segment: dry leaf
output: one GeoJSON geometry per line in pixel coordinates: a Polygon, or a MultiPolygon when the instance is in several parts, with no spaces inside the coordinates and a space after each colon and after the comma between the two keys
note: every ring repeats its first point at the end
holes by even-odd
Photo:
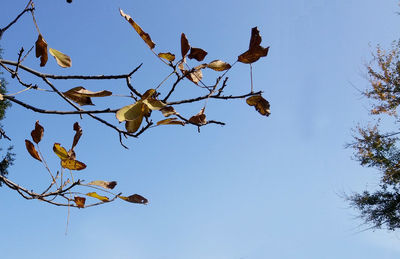
{"type": "Polygon", "coordinates": [[[247,104],[251,106],[254,106],[255,108],[261,115],[268,116],[270,115],[270,105],[268,101],[264,99],[261,95],[255,95],[257,96],[252,96],[246,99],[247,104]]]}
{"type": "Polygon", "coordinates": [[[40,61],[41,61],[40,65],[42,68],[46,64],[48,59],[47,44],[46,42],[41,34],[40,35],[39,33],[38,38],[35,44],[36,58],[40,57],[40,61]]]}
{"type": "Polygon", "coordinates": [[[165,117],[169,117],[171,115],[176,115],[178,114],[174,109],[172,106],[166,106],[161,109],[160,110],[165,117]]]}
{"type": "Polygon", "coordinates": [[[184,33],[182,33],[181,36],[181,49],[182,59],[184,59],[190,48],[189,42],[188,41],[184,33]]]}
{"type": "Polygon", "coordinates": [[[133,120],[127,120],[125,123],[125,127],[128,133],[134,133],[139,129],[143,119],[143,116],[140,116],[133,120]]]}
{"type": "Polygon", "coordinates": [[[84,208],[85,203],[86,199],[87,198],[76,196],[74,198],[74,202],[75,202],[78,208],[84,208]]]}
{"type": "Polygon", "coordinates": [[[215,60],[211,62],[207,65],[207,67],[216,71],[223,71],[227,70],[231,68],[231,65],[227,63],[220,60],[215,60]]]}
{"type": "Polygon", "coordinates": [[[70,57],[67,55],[57,50],[50,48],[49,49],[49,53],[55,58],[58,65],[64,68],[69,67],[71,67],[72,63],[70,57]]]}
{"type": "Polygon", "coordinates": [[[252,28],[251,37],[249,45],[249,50],[245,52],[238,57],[238,61],[240,62],[249,64],[254,62],[258,60],[258,59],[262,57],[267,56],[269,49],[269,47],[265,48],[261,46],[260,46],[262,39],[256,26],[255,28],[252,28]]]}
{"type": "Polygon", "coordinates": [[[116,181],[106,182],[108,181],[95,180],[97,181],[93,181],[87,184],[90,185],[94,185],[102,187],[108,189],[113,189],[117,184],[117,182],[116,181]]]}
{"type": "Polygon", "coordinates": [[[193,58],[197,60],[197,61],[201,61],[204,60],[205,56],[208,54],[207,52],[200,48],[194,48],[192,47],[190,51],[190,54],[188,56],[189,59],[193,59],[193,58]]]}
{"type": "Polygon", "coordinates": [[[162,120],[158,122],[157,121],[157,125],[180,125],[184,126],[185,124],[185,122],[183,121],[181,121],[174,117],[175,118],[170,118],[162,120]]]}
{"type": "Polygon", "coordinates": [[[30,140],[25,140],[26,148],[30,155],[34,158],[40,161],[42,161],[32,142],[28,141],[30,140]]]}
{"type": "Polygon", "coordinates": [[[119,10],[122,17],[123,17],[129,22],[139,35],[152,50],[155,46],[155,44],[156,43],[152,42],[150,35],[142,30],[142,28],[135,22],[133,20],[130,16],[126,14],[120,9],[121,10],[119,10]]]}
{"type": "Polygon", "coordinates": [[[165,107],[167,105],[161,101],[151,98],[148,98],[143,100],[143,103],[147,105],[147,107],[151,110],[159,110],[165,107]]]}
{"type": "Polygon", "coordinates": [[[103,202],[109,202],[109,198],[105,196],[102,196],[98,194],[95,192],[92,192],[85,194],[90,197],[96,198],[102,201],[103,202]]]}
{"type": "Polygon", "coordinates": [[[141,100],[144,100],[153,96],[156,92],[156,90],[154,89],[149,89],[142,95],[141,100]]]}
{"type": "Polygon", "coordinates": [[[84,163],[77,160],[75,160],[71,158],[72,159],[62,160],[61,162],[61,166],[64,168],[72,170],[82,170],[86,168],[86,165],[84,163]]]}
{"type": "Polygon", "coordinates": [[[191,81],[196,84],[198,84],[198,82],[202,80],[203,76],[202,71],[203,68],[207,67],[207,64],[202,64],[198,66],[194,68],[193,67],[193,71],[185,75],[191,81]]]}
{"type": "Polygon", "coordinates": [[[74,159],[75,155],[73,151],[69,153],[67,152],[65,148],[60,145],[59,143],[55,143],[53,146],[53,150],[56,155],[61,159],[61,166],[68,169],[73,170],[82,170],[86,168],[85,164],[79,161],[74,159]]]}
{"type": "Polygon", "coordinates": [[[64,147],[63,147],[58,143],[54,143],[53,148],[54,153],[62,160],[65,160],[69,158],[69,157],[68,153],[64,147]]]}
{"type": "Polygon", "coordinates": [[[125,106],[117,111],[116,113],[116,117],[119,121],[120,122],[132,120],[134,120],[139,117],[142,116],[143,116],[143,110],[144,110],[143,106],[145,105],[142,100],[140,100],[135,103],[130,105],[125,106]]]}
{"type": "Polygon", "coordinates": [[[148,200],[142,196],[137,194],[132,195],[127,197],[123,196],[117,196],[120,198],[124,200],[132,203],[147,204],[148,202],[148,200]]]}
{"type": "Polygon", "coordinates": [[[71,149],[72,152],[74,148],[77,144],[79,140],[83,133],[81,128],[78,122],[75,122],[73,126],[73,130],[77,132],[75,133],[74,137],[73,142],[71,149]]]}
{"type": "Polygon", "coordinates": [[[87,105],[94,105],[91,100],[91,97],[104,97],[112,95],[112,92],[106,90],[95,92],[90,91],[81,86],[80,86],[73,88],[63,93],[66,97],[82,106],[87,105]]]}
{"type": "Polygon", "coordinates": [[[167,53],[159,53],[158,56],[167,60],[171,62],[173,62],[175,59],[175,55],[169,52],[167,53]]]}
{"type": "Polygon", "coordinates": [[[42,138],[44,133],[44,129],[39,123],[39,121],[36,121],[35,125],[35,129],[31,131],[31,136],[34,142],[37,144],[41,141],[42,138]]]}
{"type": "Polygon", "coordinates": [[[190,123],[198,125],[205,125],[206,123],[206,115],[204,114],[205,108],[202,108],[199,113],[194,116],[192,116],[189,120],[190,123]]]}

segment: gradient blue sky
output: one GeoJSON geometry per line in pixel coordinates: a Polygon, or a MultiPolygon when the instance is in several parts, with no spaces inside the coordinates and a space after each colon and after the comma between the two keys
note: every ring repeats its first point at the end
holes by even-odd
{"type": "MultiPolygon", "coordinates": [[[[398,232],[376,231],[360,231],[366,228],[342,198],[342,194],[374,188],[378,182],[378,172],[361,167],[351,159],[352,151],[344,148],[345,143],[351,141],[351,128],[368,119],[367,103],[353,86],[363,89],[367,86],[365,65],[378,43],[385,47],[400,36],[398,29],[398,1],[357,0],[329,0],[169,1],[90,1],[76,0],[70,5],[63,0],[37,1],[36,16],[41,31],[49,45],[71,56],[73,65],[70,69],[58,68],[51,56],[46,67],[42,69],[32,53],[24,64],[47,73],[62,74],[107,74],[128,72],[142,62],[143,66],[133,78],[134,86],[142,91],[156,86],[170,72],[150,51],[126,21],[119,15],[118,7],[131,15],[154,40],[159,50],[180,54],[180,34],[184,32],[192,45],[209,51],[208,60],[220,59],[233,63],[238,55],[247,49],[251,27],[258,26],[265,46],[271,45],[269,56],[254,64],[254,85],[271,103],[271,116],[267,118],[261,116],[241,100],[229,102],[210,100],[207,105],[207,118],[226,121],[227,125],[223,127],[212,125],[202,128],[200,135],[194,127],[159,127],[142,135],[138,140],[127,140],[128,152],[119,145],[118,137],[112,130],[98,125],[87,117],[40,115],[13,105],[3,123],[6,131],[13,141],[17,155],[16,165],[11,168],[10,179],[32,189],[42,189],[48,181],[47,171],[27,154],[23,139],[28,138],[36,119],[46,128],[42,148],[51,167],[57,170],[58,159],[50,150],[55,141],[69,147],[73,138],[72,123],[78,120],[85,132],[76,149],[78,157],[89,166],[76,177],[91,180],[117,180],[120,192],[141,194],[150,200],[148,207],[119,201],[103,206],[81,210],[72,209],[67,235],[65,235],[67,208],[58,208],[36,201],[26,201],[7,188],[0,188],[0,245],[2,258],[52,258],[235,259],[281,258],[285,259],[400,258],[400,236],[398,232]]],[[[15,60],[20,46],[28,49],[35,43],[37,35],[30,16],[26,15],[21,21],[5,33],[1,42],[5,59],[15,60]]],[[[58,88],[64,90],[80,85],[93,90],[109,90],[123,95],[128,92],[122,80],[102,82],[57,81],[58,88]]],[[[238,64],[229,73],[228,93],[248,92],[250,85],[248,65],[238,64]]],[[[7,24],[26,5],[25,1],[2,1],[0,26],[7,24]]],[[[68,107],[54,98],[25,92],[18,98],[42,107],[48,104],[60,109],[68,107]]],[[[111,102],[110,107],[118,108],[130,103],[130,99],[113,97],[95,102],[100,106],[111,102]]],[[[186,117],[198,112],[203,103],[178,107],[186,117]]],[[[182,92],[197,93],[192,84],[186,81],[181,84],[182,92]]],[[[21,88],[15,80],[9,79],[9,92],[18,92],[21,88]]],[[[216,74],[210,74],[209,82],[213,82],[216,74]]]]}

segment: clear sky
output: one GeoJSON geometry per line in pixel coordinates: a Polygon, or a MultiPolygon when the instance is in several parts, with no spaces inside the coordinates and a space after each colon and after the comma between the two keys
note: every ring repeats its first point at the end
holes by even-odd
{"type": "MultiPolygon", "coordinates": [[[[350,128],[368,120],[367,101],[362,99],[355,87],[363,89],[368,85],[365,66],[377,44],[387,47],[400,36],[398,29],[398,1],[354,0],[303,0],[139,1],[94,1],[74,0],[71,5],[62,0],[45,1],[37,0],[36,19],[49,46],[68,54],[72,59],[72,67],[67,69],[58,68],[50,55],[46,68],[40,68],[38,60],[31,53],[24,65],[52,74],[101,74],[126,73],[143,62],[143,67],[133,77],[133,83],[140,91],[155,87],[170,71],[157,59],[119,13],[118,7],[131,15],[152,37],[159,51],[170,51],[180,56],[180,34],[184,32],[192,45],[208,50],[208,60],[221,59],[232,63],[248,46],[251,28],[257,25],[263,38],[262,46],[271,46],[269,56],[255,63],[253,72],[255,90],[262,90],[271,104],[271,116],[267,118],[258,114],[241,99],[229,102],[210,100],[207,105],[207,118],[227,122],[225,127],[211,125],[202,128],[200,135],[195,127],[165,126],[147,132],[138,139],[126,140],[129,150],[120,147],[117,134],[86,117],[42,115],[31,112],[15,105],[8,111],[4,126],[14,145],[17,158],[9,177],[29,189],[42,189],[49,180],[45,169],[26,152],[24,139],[28,137],[37,119],[46,129],[41,147],[51,167],[57,170],[58,160],[51,150],[54,141],[69,147],[73,138],[72,123],[79,121],[84,133],[76,149],[79,159],[89,166],[76,177],[88,180],[118,180],[118,190],[128,194],[139,193],[150,200],[147,206],[118,201],[102,206],[80,210],[71,209],[67,236],[65,232],[68,210],[35,201],[26,201],[8,188],[0,188],[0,241],[1,259],[27,258],[204,259],[275,259],[400,258],[400,235],[396,232],[363,230],[367,228],[343,199],[342,194],[374,188],[379,180],[377,171],[363,168],[351,159],[352,151],[343,147],[352,140],[350,128]]],[[[28,49],[36,42],[37,35],[30,16],[26,15],[4,35],[1,43],[5,59],[16,60],[20,46],[28,49]]],[[[106,89],[119,94],[128,94],[125,84],[123,80],[102,82],[56,81],[58,87],[64,91],[81,84],[93,91],[106,89]]],[[[229,73],[228,93],[245,93],[250,89],[249,66],[238,63],[229,73]]],[[[41,107],[67,108],[56,98],[25,92],[18,98],[41,107]]],[[[0,23],[1,28],[25,7],[27,1],[2,1],[0,23]]],[[[119,108],[132,102],[127,98],[113,98],[96,100],[96,104],[119,108]]],[[[187,116],[196,113],[205,103],[198,103],[178,108],[187,116]]],[[[15,80],[9,79],[9,92],[16,92],[22,89],[15,80]]],[[[189,93],[197,91],[190,82],[185,81],[179,86],[189,93]]],[[[209,76],[209,82],[214,82],[215,74],[209,76]]]]}

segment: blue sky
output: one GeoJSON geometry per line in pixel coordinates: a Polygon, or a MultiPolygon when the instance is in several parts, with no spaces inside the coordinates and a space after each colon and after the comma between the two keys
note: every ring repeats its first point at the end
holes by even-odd
{"type": "MultiPolygon", "coordinates": [[[[232,63],[248,46],[251,28],[258,25],[264,46],[271,46],[269,55],[253,65],[254,85],[271,104],[271,116],[267,118],[261,116],[242,100],[228,102],[211,100],[207,103],[206,118],[226,121],[225,127],[211,125],[203,127],[200,134],[192,127],[159,127],[142,135],[139,139],[126,140],[129,150],[120,147],[117,134],[86,117],[42,115],[27,111],[15,104],[8,112],[4,123],[6,132],[12,138],[17,156],[16,164],[11,168],[10,179],[32,189],[42,189],[48,181],[47,171],[26,152],[24,143],[37,119],[46,129],[41,147],[51,167],[57,170],[58,159],[50,150],[55,141],[69,147],[73,138],[72,123],[79,121],[84,133],[76,149],[78,158],[89,166],[76,177],[88,180],[118,180],[118,190],[128,194],[138,193],[150,199],[149,205],[143,206],[119,201],[98,207],[71,211],[67,236],[65,232],[68,210],[35,201],[26,201],[9,189],[0,188],[0,220],[2,224],[0,243],[3,258],[118,258],[171,259],[188,258],[223,259],[294,258],[298,259],[375,258],[399,258],[400,236],[398,232],[376,231],[360,231],[366,228],[342,198],[341,194],[375,188],[379,180],[377,171],[363,168],[351,159],[352,151],[344,148],[344,144],[351,141],[351,128],[368,120],[367,102],[354,87],[363,89],[368,85],[365,66],[378,43],[387,48],[398,37],[398,1],[347,0],[331,1],[320,0],[198,1],[84,1],[75,0],[69,5],[63,1],[37,1],[36,19],[49,46],[68,54],[72,59],[72,68],[60,69],[51,58],[44,69],[31,53],[24,65],[47,73],[60,74],[108,74],[129,72],[141,62],[145,64],[133,77],[133,85],[142,91],[155,87],[169,72],[168,68],[155,58],[131,27],[119,14],[118,7],[131,15],[152,37],[158,50],[180,54],[180,34],[184,32],[192,45],[208,51],[208,60],[219,59],[232,63]]],[[[20,46],[28,49],[36,42],[37,35],[30,16],[26,15],[4,35],[1,43],[4,59],[15,60],[20,46]]],[[[65,91],[80,84],[93,91],[106,89],[118,94],[128,94],[123,80],[102,82],[57,81],[57,87],[65,91]]],[[[246,93],[250,89],[249,67],[238,63],[229,73],[228,94],[246,93]]],[[[19,98],[40,107],[68,108],[56,99],[43,94],[24,92],[19,98]]],[[[3,1],[0,26],[5,26],[25,5],[24,1],[3,1]]],[[[109,104],[114,109],[131,103],[128,98],[111,97],[103,100],[95,100],[99,107],[109,104]]],[[[181,113],[187,116],[197,113],[205,103],[198,103],[179,107],[181,113]]],[[[185,81],[180,85],[182,93],[197,94],[196,90],[190,82],[185,81]]],[[[10,93],[22,90],[15,80],[8,79],[10,93]]],[[[215,73],[204,80],[214,81],[215,73]]]]}

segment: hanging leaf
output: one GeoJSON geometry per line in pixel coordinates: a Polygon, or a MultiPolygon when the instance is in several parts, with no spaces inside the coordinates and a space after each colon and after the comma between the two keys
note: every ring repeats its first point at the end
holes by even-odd
{"type": "Polygon", "coordinates": [[[139,129],[143,119],[143,116],[140,116],[133,120],[127,120],[125,124],[125,129],[126,127],[127,132],[132,133],[134,133],[139,129]]]}
{"type": "Polygon", "coordinates": [[[168,117],[172,115],[175,115],[180,114],[176,112],[172,106],[166,106],[161,109],[160,110],[165,117],[168,117]]]}
{"type": "Polygon", "coordinates": [[[143,117],[144,108],[143,106],[145,105],[142,100],[140,100],[135,103],[130,105],[125,106],[116,112],[116,117],[119,121],[120,122],[126,121],[133,120],[137,119],[139,117],[143,117]]]}
{"type": "Polygon", "coordinates": [[[190,54],[188,56],[189,59],[197,59],[195,60],[200,61],[204,60],[205,57],[208,53],[202,49],[200,48],[194,48],[192,47],[190,51],[190,54]]]}
{"type": "Polygon", "coordinates": [[[93,181],[87,184],[90,185],[94,185],[102,187],[108,189],[113,189],[117,184],[117,182],[116,181],[106,182],[108,181],[95,180],[97,181],[93,181]]]}
{"type": "Polygon", "coordinates": [[[128,202],[135,203],[143,204],[147,204],[148,202],[148,200],[142,196],[137,194],[132,195],[127,197],[123,196],[117,196],[120,198],[128,202]]]}
{"type": "Polygon", "coordinates": [[[96,198],[102,201],[103,202],[109,202],[109,198],[108,197],[99,195],[95,192],[92,192],[85,194],[90,197],[96,198]]]}
{"type": "Polygon", "coordinates": [[[39,33],[38,38],[35,44],[35,50],[37,59],[39,56],[41,61],[40,66],[43,67],[47,63],[48,59],[47,44],[42,35],[40,34],[39,33]]]}
{"type": "Polygon", "coordinates": [[[33,144],[33,143],[28,140],[25,140],[26,148],[30,155],[34,158],[40,161],[42,161],[38,153],[33,144]]]}
{"type": "Polygon", "coordinates": [[[157,125],[180,125],[184,126],[185,124],[185,122],[183,121],[181,121],[174,117],[175,118],[170,118],[162,120],[158,122],[157,121],[157,125]]]}
{"type": "Polygon", "coordinates": [[[43,136],[44,132],[44,128],[39,124],[39,121],[36,121],[35,125],[35,129],[33,131],[32,129],[31,136],[32,138],[35,143],[38,144],[41,140],[43,136]]]}
{"type": "Polygon", "coordinates": [[[86,165],[84,163],[77,160],[72,159],[68,159],[66,160],[62,160],[61,162],[61,166],[64,168],[72,170],[82,170],[86,168],[86,165]]]}
{"type": "Polygon", "coordinates": [[[86,199],[87,198],[76,196],[74,198],[74,202],[75,202],[78,208],[84,208],[85,203],[86,199]]]}
{"type": "Polygon", "coordinates": [[[155,46],[155,44],[151,39],[150,35],[142,30],[142,28],[135,22],[133,20],[130,15],[125,14],[120,8],[119,12],[120,11],[121,16],[125,18],[132,26],[139,35],[152,50],[155,46]]]}
{"type": "Polygon", "coordinates": [[[238,57],[238,61],[240,62],[249,64],[255,62],[260,58],[268,55],[269,47],[265,48],[261,46],[260,46],[262,39],[256,26],[255,28],[252,28],[251,37],[249,45],[249,50],[245,52],[238,57]]]}
{"type": "Polygon", "coordinates": [[[183,60],[190,49],[190,46],[185,34],[183,32],[181,35],[181,50],[182,58],[183,60]]]}
{"type": "Polygon", "coordinates": [[[49,47],[49,51],[51,55],[55,58],[58,65],[64,68],[69,67],[71,67],[72,63],[70,57],[67,55],[57,50],[50,48],[49,47]]]}
{"type": "Polygon", "coordinates": [[[206,107],[203,107],[198,114],[195,115],[190,118],[189,121],[190,123],[198,125],[205,125],[206,123],[206,115],[204,114],[205,108],[206,107]]]}
{"type": "Polygon", "coordinates": [[[227,63],[220,60],[215,60],[213,61],[207,65],[207,67],[216,71],[223,71],[227,70],[231,68],[231,65],[227,63]]]}
{"type": "Polygon", "coordinates": [[[53,146],[53,150],[56,155],[62,160],[65,160],[69,158],[68,152],[67,152],[65,148],[60,145],[59,143],[55,143],[53,146]]]}
{"type": "Polygon", "coordinates": [[[151,110],[159,110],[165,107],[167,105],[161,101],[151,98],[148,98],[144,100],[143,99],[143,103],[147,105],[147,107],[151,110]]]}
{"type": "Polygon", "coordinates": [[[63,93],[66,97],[82,106],[87,105],[94,105],[91,100],[91,97],[104,97],[112,95],[112,92],[106,90],[95,92],[90,91],[81,86],[80,86],[73,88],[63,93]]]}
{"type": "Polygon", "coordinates": [[[74,149],[83,133],[81,128],[78,122],[75,122],[73,126],[73,130],[77,132],[75,133],[74,137],[73,142],[71,149],[72,150],[74,149]]]}
{"type": "Polygon", "coordinates": [[[251,106],[254,106],[255,108],[261,115],[268,116],[270,115],[270,105],[268,101],[264,99],[261,95],[255,95],[257,96],[252,96],[246,99],[247,104],[251,106]]]}
{"type": "Polygon", "coordinates": [[[159,53],[158,56],[167,60],[171,62],[173,62],[175,59],[175,55],[169,52],[167,53],[159,53]]]}

